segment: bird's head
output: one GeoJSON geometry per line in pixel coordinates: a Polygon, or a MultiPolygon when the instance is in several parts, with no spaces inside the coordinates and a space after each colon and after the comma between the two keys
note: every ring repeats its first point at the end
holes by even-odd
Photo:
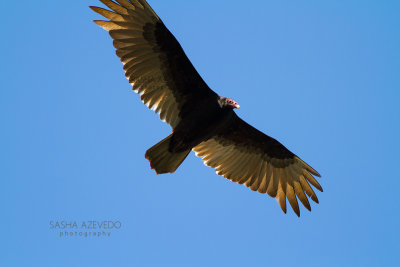
{"type": "Polygon", "coordinates": [[[237,102],[230,98],[224,97],[220,97],[219,102],[220,106],[223,107],[228,107],[233,109],[235,108],[240,109],[240,105],[237,102]]]}

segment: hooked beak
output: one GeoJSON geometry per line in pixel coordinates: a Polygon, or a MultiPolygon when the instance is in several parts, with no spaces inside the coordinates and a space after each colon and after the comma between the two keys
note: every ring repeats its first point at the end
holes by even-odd
{"type": "Polygon", "coordinates": [[[236,103],[234,106],[235,108],[240,109],[240,105],[236,103]]]}

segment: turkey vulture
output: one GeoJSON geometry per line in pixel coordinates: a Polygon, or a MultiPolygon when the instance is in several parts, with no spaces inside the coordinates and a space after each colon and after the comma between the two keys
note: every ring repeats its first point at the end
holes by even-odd
{"type": "Polygon", "coordinates": [[[146,151],[145,157],[150,161],[151,168],[158,174],[173,173],[192,150],[203,160],[206,165],[216,169],[216,173],[234,182],[244,184],[252,190],[264,193],[276,198],[282,210],[286,213],[286,197],[295,212],[300,217],[298,198],[307,209],[312,210],[306,194],[318,204],[318,199],[310,184],[322,192],[322,188],[313,175],[320,177],[319,173],[286,148],[282,144],[251,126],[237,116],[233,109],[241,107],[232,99],[220,96],[210,89],[193,66],[178,42],[145,0],[99,0],[111,10],[91,6],[92,9],[109,20],[95,20],[94,22],[108,31],[113,40],[117,55],[123,63],[123,69],[134,91],[138,93],[145,104],[159,114],[160,119],[168,123],[172,128],[172,134],[146,151]]]}

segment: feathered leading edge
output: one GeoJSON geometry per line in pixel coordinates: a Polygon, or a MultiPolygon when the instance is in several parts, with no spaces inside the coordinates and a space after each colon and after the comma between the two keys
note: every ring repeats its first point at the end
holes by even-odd
{"type": "Polygon", "coordinates": [[[314,191],[310,185],[322,192],[323,190],[321,186],[313,176],[320,177],[318,172],[286,148],[276,140],[266,135],[245,122],[236,116],[228,128],[209,139],[201,143],[193,148],[196,156],[201,157],[206,165],[216,169],[217,174],[234,182],[245,185],[255,192],[266,193],[276,199],[285,214],[287,210],[286,200],[288,200],[296,215],[300,217],[300,210],[298,200],[311,212],[311,206],[306,195],[308,195],[314,202],[320,203],[314,191]]]}
{"type": "Polygon", "coordinates": [[[191,149],[181,152],[170,152],[170,143],[172,134],[161,141],[146,151],[145,157],[150,161],[151,168],[155,170],[157,174],[172,173],[178,168],[188,155],[190,153],[191,149]]]}
{"type": "MultiPolygon", "coordinates": [[[[113,40],[113,44],[116,49],[116,53],[123,64],[125,75],[128,79],[134,91],[139,94],[142,102],[159,114],[161,120],[166,121],[173,128],[179,123],[180,119],[177,98],[178,95],[175,83],[171,82],[173,80],[171,75],[169,65],[179,65],[173,61],[171,64],[168,54],[168,50],[164,50],[163,47],[168,47],[169,42],[177,42],[166,38],[161,38],[156,34],[166,35],[170,34],[162,22],[145,0],[117,0],[118,4],[110,0],[99,0],[111,10],[107,10],[100,7],[90,6],[95,12],[110,20],[95,20],[94,22],[108,31],[113,40]]],[[[179,51],[172,51],[173,54],[179,54],[179,51]]]]}

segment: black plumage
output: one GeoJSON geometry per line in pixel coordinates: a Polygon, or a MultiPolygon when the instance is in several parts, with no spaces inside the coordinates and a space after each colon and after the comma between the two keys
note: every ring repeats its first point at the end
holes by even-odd
{"type": "Polygon", "coordinates": [[[117,56],[121,59],[125,73],[135,92],[139,93],[142,101],[172,127],[172,134],[148,150],[145,155],[151,166],[158,174],[174,172],[192,150],[209,166],[216,169],[218,174],[234,182],[248,186],[252,190],[267,194],[277,199],[283,211],[286,212],[286,197],[298,217],[300,212],[297,200],[298,198],[308,210],[312,210],[306,194],[318,204],[318,199],[310,184],[322,192],[321,187],[313,175],[320,177],[319,173],[286,148],[276,140],[259,131],[239,118],[233,110],[240,107],[233,99],[220,96],[210,89],[195,69],[178,42],[145,0],[99,0],[111,9],[109,10],[97,7],[90,7],[109,21],[98,20],[94,22],[108,30],[113,41],[117,56]]]}

